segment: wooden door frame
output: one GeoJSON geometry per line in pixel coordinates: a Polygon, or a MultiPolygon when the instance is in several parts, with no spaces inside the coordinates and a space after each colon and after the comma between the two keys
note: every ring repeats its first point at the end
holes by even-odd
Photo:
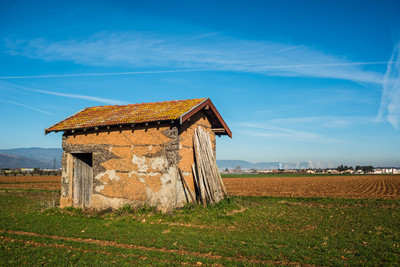
{"type": "Polygon", "coordinates": [[[70,188],[72,202],[74,207],[88,208],[90,207],[93,190],[93,153],[79,152],[72,152],[68,163],[70,164],[69,171],[71,179],[70,188]],[[81,183],[85,181],[80,181],[82,187],[77,190],[76,171],[76,165],[83,164],[80,166],[88,166],[89,170],[87,183],[86,194],[81,192],[83,186],[81,183]],[[76,193],[78,190],[78,194],[76,193]]]}

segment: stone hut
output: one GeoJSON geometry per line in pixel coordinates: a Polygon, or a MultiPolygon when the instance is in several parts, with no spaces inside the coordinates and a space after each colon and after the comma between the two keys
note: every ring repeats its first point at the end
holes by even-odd
{"type": "Polygon", "coordinates": [[[197,201],[199,197],[199,191],[196,187],[196,174],[192,165],[195,163],[194,139],[195,129],[200,128],[208,134],[215,158],[215,136],[226,135],[232,138],[232,133],[209,98],[137,104],[89,107],[46,129],[44,133],[63,131],[62,144],[63,149],[62,162],[62,182],[60,207],[70,206],[99,209],[118,208],[127,205],[138,207],[146,205],[151,206],[163,211],[168,211],[174,208],[183,206],[187,202],[197,201]],[[188,197],[188,195],[197,196],[197,199],[188,197]]]}

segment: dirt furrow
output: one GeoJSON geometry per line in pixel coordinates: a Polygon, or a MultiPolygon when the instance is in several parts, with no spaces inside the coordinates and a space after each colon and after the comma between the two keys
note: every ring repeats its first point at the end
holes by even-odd
{"type": "Polygon", "coordinates": [[[219,260],[220,259],[236,262],[248,263],[255,264],[265,264],[280,265],[313,266],[311,265],[307,265],[294,262],[272,261],[268,261],[248,258],[242,257],[239,258],[235,257],[227,257],[210,253],[193,252],[185,250],[170,249],[164,248],[149,247],[136,245],[119,243],[114,241],[99,240],[95,239],[90,239],[69,237],[65,237],[52,235],[48,235],[30,232],[8,230],[0,229],[0,233],[5,233],[28,236],[39,237],[43,237],[52,239],[57,240],[61,240],[77,242],[100,245],[101,246],[106,246],[122,248],[127,249],[134,249],[148,251],[153,251],[183,255],[219,260]]]}
{"type": "Polygon", "coordinates": [[[388,179],[389,189],[390,187],[389,193],[392,195],[398,195],[400,191],[399,188],[400,190],[400,182],[394,179],[388,179]]]}
{"type": "Polygon", "coordinates": [[[388,179],[384,179],[383,181],[382,188],[382,192],[381,194],[383,195],[390,194],[389,182],[388,179]]]}
{"type": "Polygon", "coordinates": [[[369,185],[369,181],[364,181],[362,180],[357,183],[353,183],[351,187],[349,188],[349,192],[357,193],[358,194],[362,194],[366,192],[366,187],[367,189],[369,185]]]}
{"type": "MultiPolygon", "coordinates": [[[[110,252],[98,250],[87,249],[79,248],[62,244],[49,244],[40,242],[36,242],[31,240],[25,240],[9,238],[1,236],[1,240],[0,241],[5,242],[17,242],[36,247],[46,247],[53,248],[66,249],[75,251],[79,251],[85,253],[94,253],[101,254],[109,256],[114,255],[121,257],[127,258],[128,257],[133,257],[137,259],[144,260],[148,259],[147,258],[139,255],[129,254],[130,255],[120,253],[110,252]]],[[[172,261],[162,260],[158,259],[155,261],[166,263],[172,263],[172,261]]]]}

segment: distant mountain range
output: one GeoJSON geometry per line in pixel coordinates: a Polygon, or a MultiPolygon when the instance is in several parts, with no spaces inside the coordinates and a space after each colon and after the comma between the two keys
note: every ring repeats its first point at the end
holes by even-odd
{"type": "Polygon", "coordinates": [[[240,168],[244,170],[249,169],[277,169],[279,165],[280,162],[266,162],[252,163],[247,161],[239,160],[217,160],[217,164],[220,170],[229,169],[235,169],[240,167],[240,168]]]}
{"type": "Polygon", "coordinates": [[[55,168],[61,168],[61,162],[62,148],[45,148],[33,147],[31,148],[26,148],[4,149],[0,149],[0,168],[41,168],[43,169],[54,168],[54,158],[55,160],[55,168]]]}
{"type": "MultiPolygon", "coordinates": [[[[40,168],[45,169],[54,167],[54,158],[56,162],[55,168],[61,168],[61,164],[62,148],[45,148],[33,147],[30,148],[0,149],[0,168],[40,168]]],[[[297,169],[310,168],[310,162],[293,163],[271,162],[263,162],[253,163],[241,160],[217,160],[217,164],[220,170],[240,168],[243,170],[257,169],[255,170],[278,169],[279,164],[282,163],[284,169],[297,169]]]]}

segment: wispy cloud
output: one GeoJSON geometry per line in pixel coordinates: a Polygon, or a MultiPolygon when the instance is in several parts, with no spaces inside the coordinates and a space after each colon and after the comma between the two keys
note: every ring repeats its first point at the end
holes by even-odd
{"type": "MultiPolygon", "coordinates": [[[[160,68],[191,69],[187,71],[202,71],[206,70],[247,72],[278,76],[295,76],[340,79],[378,84],[382,83],[383,74],[365,70],[364,67],[368,65],[386,64],[386,62],[353,62],[342,57],[328,54],[310,47],[278,43],[236,39],[218,34],[190,36],[184,35],[176,36],[135,32],[120,34],[103,33],[92,36],[84,40],[73,40],[53,42],[43,39],[39,39],[24,41],[7,41],[8,53],[12,55],[17,55],[51,61],[59,60],[70,61],[80,64],[99,66],[116,66],[142,68],[160,68]]],[[[108,74],[92,74],[95,75],[119,75],[123,73],[110,73],[108,74]]],[[[138,74],[143,72],[132,72],[127,74],[138,74]]],[[[82,75],[93,75],[91,74],[75,74],[75,76],[82,75]]],[[[148,73],[163,73],[159,71],[148,73]]],[[[55,76],[40,76],[44,77],[57,77],[55,76]]]]}
{"type": "Polygon", "coordinates": [[[258,123],[243,122],[239,123],[235,123],[243,129],[249,129],[244,131],[250,136],[282,138],[295,141],[299,140],[303,140],[303,141],[307,140],[315,142],[337,142],[337,140],[330,138],[328,138],[316,133],[305,131],[296,130],[287,128],[273,126],[269,124],[265,123],[258,123]]]}
{"type": "Polygon", "coordinates": [[[184,70],[174,70],[148,71],[126,72],[116,72],[94,73],[81,73],[65,74],[43,75],[20,76],[0,76],[0,79],[21,79],[40,78],[47,78],[68,77],[90,76],[104,76],[125,75],[129,75],[150,74],[157,74],[168,73],[189,72],[194,72],[203,71],[205,70],[186,69],[184,70]]]}
{"type": "Polygon", "coordinates": [[[32,89],[31,91],[39,93],[64,97],[72,98],[81,99],[99,102],[102,103],[118,105],[118,104],[122,105],[123,104],[127,104],[126,102],[110,99],[97,97],[91,96],[82,95],[76,94],[62,93],[49,91],[41,90],[36,90],[32,89]]]}
{"type": "Polygon", "coordinates": [[[126,102],[113,99],[105,98],[94,96],[83,95],[77,94],[66,93],[51,91],[45,90],[41,90],[28,87],[19,85],[13,83],[1,81],[0,83],[0,87],[5,88],[13,88],[18,90],[22,90],[32,92],[44,94],[57,96],[71,98],[80,99],[98,102],[101,103],[117,105],[120,105],[129,104],[126,102]]]}
{"type": "Polygon", "coordinates": [[[281,118],[277,118],[269,120],[268,119],[268,123],[275,124],[280,123],[278,124],[291,125],[307,125],[307,127],[316,127],[339,128],[344,128],[361,124],[376,123],[377,121],[375,116],[316,116],[314,117],[303,117],[281,118]]]}
{"type": "Polygon", "coordinates": [[[11,104],[19,106],[33,110],[38,111],[38,112],[50,115],[55,115],[54,113],[48,112],[31,106],[20,103],[13,101],[4,100],[0,100],[2,102],[11,104]]]}
{"type": "Polygon", "coordinates": [[[386,74],[385,72],[383,83],[383,89],[380,108],[378,118],[382,120],[384,116],[392,125],[396,129],[398,129],[400,125],[400,41],[395,46],[389,62],[387,66],[386,74]]]}

